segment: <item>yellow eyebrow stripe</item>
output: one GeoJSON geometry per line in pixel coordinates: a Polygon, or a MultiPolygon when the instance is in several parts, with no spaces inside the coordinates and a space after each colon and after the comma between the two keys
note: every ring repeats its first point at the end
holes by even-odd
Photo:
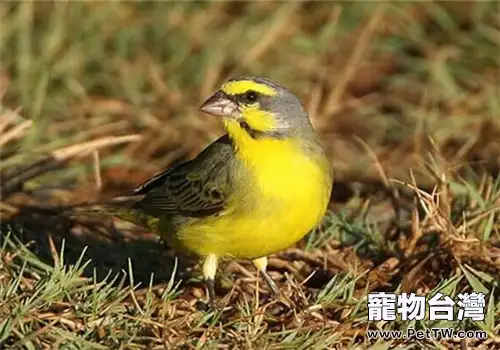
{"type": "Polygon", "coordinates": [[[222,91],[229,95],[235,95],[242,94],[250,90],[252,90],[264,95],[273,96],[277,94],[277,91],[273,88],[267,85],[250,80],[239,80],[237,81],[232,81],[225,83],[222,87],[222,91]]]}

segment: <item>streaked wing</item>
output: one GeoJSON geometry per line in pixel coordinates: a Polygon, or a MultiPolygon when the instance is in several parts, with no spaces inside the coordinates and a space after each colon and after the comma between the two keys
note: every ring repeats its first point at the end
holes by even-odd
{"type": "Polygon", "coordinates": [[[134,194],[145,194],[144,198],[135,205],[152,216],[159,216],[167,214],[179,214],[187,216],[204,216],[214,214],[222,210],[231,187],[230,168],[228,163],[232,161],[233,151],[231,142],[227,136],[223,136],[208,147],[194,159],[155,176],[134,190],[134,194]]]}

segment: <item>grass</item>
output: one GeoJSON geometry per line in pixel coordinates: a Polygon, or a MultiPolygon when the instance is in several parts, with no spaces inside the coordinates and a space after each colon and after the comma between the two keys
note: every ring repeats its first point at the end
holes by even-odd
{"type": "Polygon", "coordinates": [[[0,4],[0,169],[2,190],[0,248],[0,348],[122,349],[193,348],[333,349],[351,347],[360,349],[465,348],[494,349],[500,341],[500,317],[499,148],[500,127],[499,66],[500,25],[495,2],[360,3],[287,3],[277,2],[233,3],[28,2],[0,4]],[[295,92],[306,106],[335,168],[336,180],[330,210],[323,223],[297,245],[270,258],[270,272],[287,298],[274,301],[247,261],[232,261],[222,265],[218,290],[223,308],[213,311],[203,309],[197,301],[205,296],[197,267],[176,259],[144,230],[105,218],[69,218],[51,213],[49,208],[106,198],[128,189],[160,170],[193,156],[224,131],[215,119],[200,116],[196,108],[227,77],[253,73],[278,80],[295,92]],[[367,322],[367,293],[377,291],[457,294],[474,290],[487,293],[486,319],[482,322],[458,321],[367,322]],[[486,330],[488,340],[370,340],[365,336],[368,329],[400,330],[439,327],[486,330]]]}

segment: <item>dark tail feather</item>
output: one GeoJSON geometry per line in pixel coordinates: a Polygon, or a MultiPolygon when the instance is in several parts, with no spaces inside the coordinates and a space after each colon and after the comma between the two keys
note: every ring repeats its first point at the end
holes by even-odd
{"type": "Polygon", "coordinates": [[[91,215],[102,215],[113,216],[153,230],[158,226],[158,219],[146,214],[145,212],[136,207],[136,203],[144,196],[125,196],[123,197],[118,197],[106,202],[78,205],[70,207],[65,210],[65,213],[70,216],[91,215]]]}

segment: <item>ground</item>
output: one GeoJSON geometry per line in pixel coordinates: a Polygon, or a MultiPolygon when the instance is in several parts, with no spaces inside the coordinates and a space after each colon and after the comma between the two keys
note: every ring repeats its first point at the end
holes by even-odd
{"type": "Polygon", "coordinates": [[[29,2],[0,4],[0,160],[1,187],[0,278],[0,348],[125,349],[195,348],[220,349],[456,348],[495,349],[500,342],[500,223],[500,93],[500,19],[496,2],[431,2],[396,4],[369,3],[269,2],[246,3],[214,2],[133,3],[129,2],[29,2]],[[58,207],[106,199],[130,189],[155,173],[195,155],[224,132],[217,119],[198,113],[198,107],[223,80],[245,74],[265,76],[283,83],[303,101],[335,169],[335,183],[330,208],[322,224],[297,245],[270,258],[270,273],[284,293],[282,299],[274,300],[248,261],[228,261],[222,265],[217,288],[219,309],[207,309],[200,301],[206,298],[198,267],[178,258],[146,230],[106,217],[82,216],[76,218],[61,214],[58,207]],[[367,294],[373,292],[413,292],[430,296],[440,292],[453,297],[474,291],[486,294],[485,321],[368,321],[367,294]],[[486,331],[489,339],[409,339],[369,340],[367,330],[425,329],[440,327],[486,331]]]}

